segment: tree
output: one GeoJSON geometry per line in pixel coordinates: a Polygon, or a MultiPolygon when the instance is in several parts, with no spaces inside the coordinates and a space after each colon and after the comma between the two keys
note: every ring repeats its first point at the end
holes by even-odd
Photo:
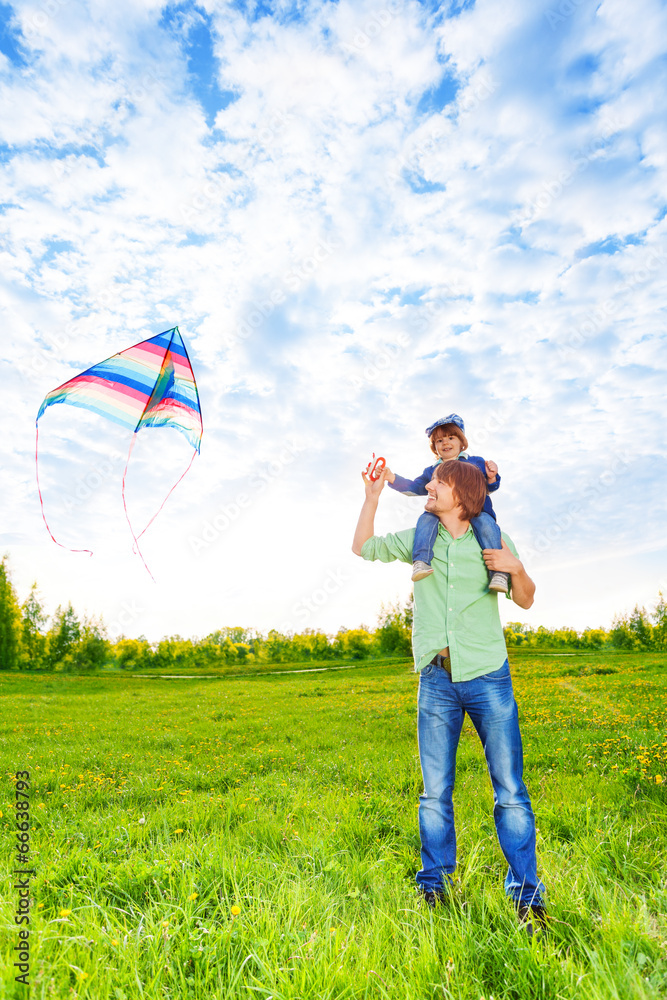
{"type": "Polygon", "coordinates": [[[112,652],[116,664],[120,669],[127,670],[144,669],[152,665],[152,650],[146,638],[128,639],[123,637],[117,640],[113,646],[112,652]]]}
{"type": "Polygon", "coordinates": [[[645,608],[636,606],[629,616],[618,616],[614,618],[610,635],[612,643],[615,647],[629,650],[642,651],[654,648],[653,635],[653,627],[648,618],[645,608]]]}
{"type": "Polygon", "coordinates": [[[375,642],[374,636],[369,633],[363,626],[355,630],[340,629],[336,636],[334,645],[339,655],[346,658],[350,658],[355,660],[368,658],[372,653],[375,642]]]}
{"type": "Polygon", "coordinates": [[[531,629],[525,623],[517,622],[509,622],[503,630],[507,646],[519,646],[528,645],[531,629]]]}
{"type": "Polygon", "coordinates": [[[250,644],[241,642],[235,642],[233,644],[236,650],[238,657],[239,663],[244,663],[247,657],[251,650],[250,644]]]}
{"type": "Polygon", "coordinates": [[[226,633],[228,630],[224,629],[213,632],[204,638],[203,643],[217,646],[220,652],[217,658],[219,662],[228,663],[235,663],[238,659],[238,654],[233,642],[226,633]]]}
{"type": "Polygon", "coordinates": [[[378,638],[380,651],[384,654],[390,654],[407,656],[411,655],[412,647],[413,596],[412,593],[403,606],[399,603],[386,605],[381,605],[376,636],[378,638]]]}
{"type": "Polygon", "coordinates": [[[544,626],[540,625],[533,634],[533,642],[536,647],[541,648],[549,648],[557,644],[553,632],[549,630],[544,626]]]}
{"type": "Polygon", "coordinates": [[[67,655],[71,652],[81,636],[81,626],[70,602],[65,609],[58,605],[52,620],[51,627],[47,634],[47,658],[50,669],[63,669],[67,655]]]}
{"type": "Polygon", "coordinates": [[[288,662],[295,659],[295,652],[292,641],[292,638],[281,633],[276,630],[270,630],[263,646],[263,658],[266,662],[275,663],[288,662]]]}
{"type": "Polygon", "coordinates": [[[653,633],[654,647],[659,650],[667,650],[667,605],[662,592],[659,592],[658,602],[655,607],[652,615],[653,621],[653,633]]]}
{"type": "Polygon", "coordinates": [[[329,659],[334,652],[326,634],[312,629],[305,629],[303,633],[295,634],[289,641],[292,653],[292,660],[301,662],[312,660],[329,659]]]}
{"type": "Polygon", "coordinates": [[[253,636],[253,630],[240,627],[226,627],[218,631],[222,639],[229,638],[233,644],[241,643],[249,644],[253,636]]]}
{"type": "Polygon", "coordinates": [[[598,628],[588,628],[582,634],[579,642],[580,648],[597,650],[603,648],[607,641],[608,635],[604,629],[598,628]]]}
{"type": "Polygon", "coordinates": [[[66,671],[76,671],[100,669],[105,666],[111,650],[111,645],[106,636],[104,626],[94,618],[84,622],[79,629],[79,637],[69,648],[61,660],[61,670],[66,671]]]}
{"type": "Polygon", "coordinates": [[[20,655],[21,618],[18,602],[10,579],[5,557],[0,563],[0,669],[9,670],[19,667],[20,655]]]}
{"type": "Polygon", "coordinates": [[[176,635],[161,640],[158,645],[153,655],[153,665],[161,669],[186,669],[196,665],[195,658],[196,648],[191,640],[176,635]]]}
{"type": "Polygon", "coordinates": [[[21,614],[22,622],[20,668],[25,670],[40,669],[46,666],[46,636],[44,631],[47,620],[47,616],[38,597],[37,584],[33,583],[30,594],[21,607],[21,614]]]}

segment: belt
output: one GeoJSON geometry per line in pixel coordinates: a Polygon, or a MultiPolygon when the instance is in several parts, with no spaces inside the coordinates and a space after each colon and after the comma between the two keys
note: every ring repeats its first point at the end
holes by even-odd
{"type": "Polygon", "coordinates": [[[436,656],[432,659],[431,664],[441,667],[451,674],[451,660],[449,656],[444,657],[440,654],[436,654],[436,656]]]}

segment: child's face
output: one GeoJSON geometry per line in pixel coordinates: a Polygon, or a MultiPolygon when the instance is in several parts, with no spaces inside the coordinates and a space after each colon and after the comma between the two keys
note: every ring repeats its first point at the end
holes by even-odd
{"type": "Polygon", "coordinates": [[[462,443],[457,435],[450,431],[436,429],[432,438],[432,442],[438,457],[444,461],[451,459],[456,459],[462,450],[462,443]]]}

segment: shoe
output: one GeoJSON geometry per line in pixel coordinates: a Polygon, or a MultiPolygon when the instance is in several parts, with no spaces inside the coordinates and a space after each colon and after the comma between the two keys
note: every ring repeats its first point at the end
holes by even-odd
{"type": "Polygon", "coordinates": [[[418,560],[413,563],[412,581],[416,582],[425,578],[433,573],[433,568],[428,564],[420,560],[418,560]]]}
{"type": "Polygon", "coordinates": [[[490,574],[489,586],[488,591],[507,594],[509,590],[509,574],[504,572],[495,572],[490,574]]]}
{"type": "Polygon", "coordinates": [[[446,896],[444,891],[436,889],[437,890],[422,890],[421,895],[423,900],[430,908],[434,909],[439,905],[441,905],[445,902],[446,896]]]}
{"type": "Polygon", "coordinates": [[[542,906],[536,905],[531,906],[519,905],[517,908],[517,917],[520,925],[524,927],[529,938],[547,930],[548,922],[548,918],[546,908],[542,906]]]}

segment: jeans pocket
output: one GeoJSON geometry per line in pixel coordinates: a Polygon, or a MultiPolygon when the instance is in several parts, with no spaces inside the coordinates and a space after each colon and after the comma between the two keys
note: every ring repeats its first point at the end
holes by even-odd
{"type": "Polygon", "coordinates": [[[420,676],[428,676],[434,671],[434,666],[431,662],[421,669],[420,676]]]}
{"type": "Polygon", "coordinates": [[[498,669],[481,676],[483,680],[492,682],[497,681],[502,681],[508,678],[510,675],[509,664],[507,659],[504,664],[498,669]]]}

